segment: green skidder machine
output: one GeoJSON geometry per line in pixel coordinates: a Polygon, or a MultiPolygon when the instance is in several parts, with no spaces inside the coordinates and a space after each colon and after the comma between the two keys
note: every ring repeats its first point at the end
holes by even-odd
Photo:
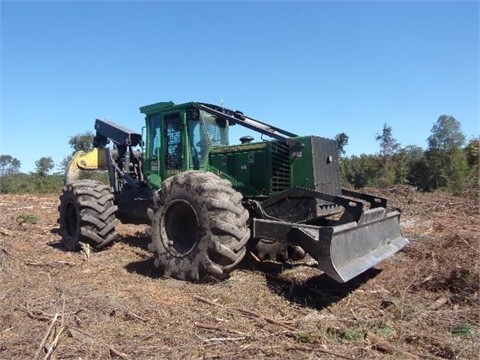
{"type": "Polygon", "coordinates": [[[387,211],[387,199],[341,188],[337,141],[316,136],[299,136],[224,107],[198,102],[180,104],[161,102],[139,108],[145,116],[145,126],[140,134],[106,120],[96,120],[92,151],[75,153],[65,176],[65,186],[60,197],[59,223],[64,245],[69,250],[78,250],[81,241],[99,250],[115,240],[117,223],[148,224],[149,248],[154,253],[154,263],[166,276],[195,282],[210,277],[225,278],[243,259],[247,251],[252,251],[258,258],[279,260],[298,259],[308,254],[316,260],[320,269],[338,282],[346,282],[402,249],[409,241],[401,235],[398,211],[387,211]],[[260,140],[254,141],[253,136],[243,136],[238,145],[229,145],[229,130],[230,126],[241,126],[259,133],[260,140]],[[87,170],[107,170],[109,183],[81,178],[80,174],[87,170]]]}

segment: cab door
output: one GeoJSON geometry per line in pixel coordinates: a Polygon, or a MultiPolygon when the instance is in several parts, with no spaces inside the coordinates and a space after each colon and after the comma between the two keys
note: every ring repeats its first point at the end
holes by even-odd
{"type": "Polygon", "coordinates": [[[162,148],[161,121],[161,115],[157,114],[147,116],[146,121],[147,124],[146,129],[146,155],[144,172],[153,186],[157,188],[159,187],[162,181],[161,172],[162,174],[162,148]]]}
{"type": "Polygon", "coordinates": [[[163,119],[165,142],[164,150],[165,178],[166,178],[179,173],[185,169],[185,158],[183,148],[184,150],[184,134],[183,127],[184,129],[182,114],[181,112],[175,112],[173,113],[165,114],[163,119]]]}

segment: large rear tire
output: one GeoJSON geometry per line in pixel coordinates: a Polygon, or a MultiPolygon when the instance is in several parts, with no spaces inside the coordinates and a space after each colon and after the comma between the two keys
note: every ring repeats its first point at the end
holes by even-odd
{"type": "Polygon", "coordinates": [[[87,243],[95,249],[99,250],[116,239],[115,226],[119,223],[114,214],[118,208],[113,201],[114,197],[110,189],[110,187],[101,182],[87,179],[73,182],[66,185],[60,198],[60,205],[58,209],[60,214],[59,222],[62,241],[66,249],[72,251],[78,250],[80,246],[80,242],[87,243]]]}
{"type": "Polygon", "coordinates": [[[246,244],[250,237],[250,231],[247,225],[249,214],[241,203],[242,195],[231,187],[231,183],[212,173],[197,171],[187,171],[172,177],[163,182],[162,188],[154,194],[154,207],[148,211],[151,224],[149,231],[152,241],[150,248],[155,254],[155,265],[163,270],[165,276],[183,280],[198,281],[210,276],[220,279],[227,277],[229,273],[243,258],[246,252],[246,244]]]}

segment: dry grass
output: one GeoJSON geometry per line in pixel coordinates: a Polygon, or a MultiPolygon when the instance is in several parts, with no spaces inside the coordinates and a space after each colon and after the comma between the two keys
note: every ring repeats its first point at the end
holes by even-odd
{"type": "Polygon", "coordinates": [[[347,284],[337,284],[321,274],[312,261],[284,264],[272,262],[259,263],[250,258],[225,281],[206,284],[193,284],[160,277],[147,250],[148,241],[142,226],[120,225],[122,238],[106,251],[72,253],[64,251],[57,233],[57,196],[0,196],[0,358],[5,359],[70,359],[102,359],[106,358],[133,359],[339,359],[476,359],[480,350],[479,276],[478,269],[480,231],[478,200],[473,196],[455,197],[444,194],[419,194],[404,187],[384,193],[393,206],[403,208],[402,227],[411,244],[403,251],[347,284]],[[38,221],[23,221],[37,217],[38,221]]]}

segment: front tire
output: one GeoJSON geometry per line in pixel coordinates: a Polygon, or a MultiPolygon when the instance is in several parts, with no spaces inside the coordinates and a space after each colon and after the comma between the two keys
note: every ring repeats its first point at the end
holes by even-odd
{"type": "Polygon", "coordinates": [[[162,188],[154,194],[154,207],[148,211],[151,222],[149,231],[152,241],[150,248],[155,254],[155,265],[163,270],[165,276],[183,280],[198,281],[208,276],[220,279],[227,277],[229,273],[243,258],[246,252],[246,244],[250,237],[250,231],[247,225],[249,214],[241,203],[242,195],[231,187],[231,183],[212,173],[197,171],[187,171],[174,176],[163,182],[162,188]]]}
{"type": "Polygon", "coordinates": [[[114,197],[110,189],[110,187],[101,182],[92,180],[75,181],[66,185],[60,198],[60,205],[58,209],[60,214],[59,222],[62,241],[66,249],[72,251],[78,250],[81,242],[87,243],[95,249],[99,250],[116,239],[116,235],[115,227],[119,221],[115,218],[115,213],[118,208],[113,201],[114,197]]]}

